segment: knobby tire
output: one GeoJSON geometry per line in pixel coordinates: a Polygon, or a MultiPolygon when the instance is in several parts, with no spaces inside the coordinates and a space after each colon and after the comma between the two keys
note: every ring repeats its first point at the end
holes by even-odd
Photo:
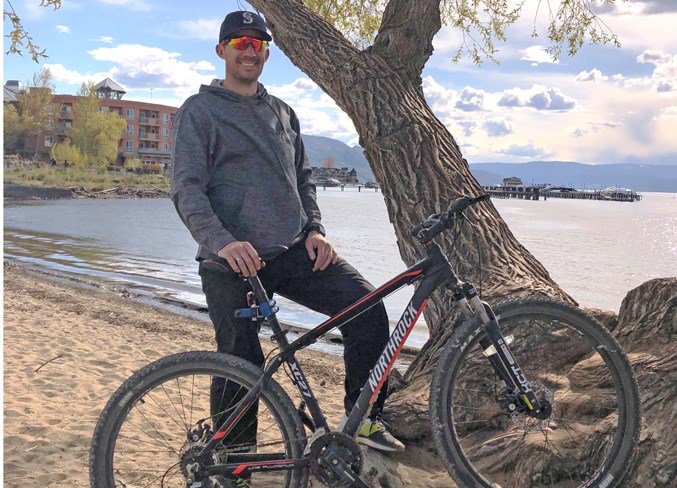
{"type": "MultiPolygon", "coordinates": [[[[250,363],[234,356],[214,352],[194,351],[165,357],[146,366],[124,382],[107,403],[96,426],[90,450],[90,482],[92,488],[117,488],[121,486],[133,486],[179,488],[185,488],[185,474],[180,462],[190,456],[191,444],[186,433],[196,426],[200,419],[214,427],[214,418],[210,417],[210,386],[212,378],[217,377],[247,392],[263,374],[261,370],[250,363]]],[[[287,458],[301,459],[306,441],[305,431],[291,400],[278,383],[271,379],[265,385],[258,402],[258,420],[255,428],[257,440],[256,453],[282,452],[287,458]]],[[[252,487],[273,486],[299,488],[306,487],[308,475],[304,468],[290,471],[262,472],[252,474],[252,487]]],[[[200,447],[193,444],[192,450],[197,451],[200,447]]],[[[214,459],[215,464],[227,462],[214,459]]]]}
{"type": "Polygon", "coordinates": [[[455,331],[442,353],[433,375],[431,387],[430,414],[433,436],[447,470],[461,487],[586,487],[608,488],[620,486],[633,465],[633,458],[639,437],[641,413],[637,384],[629,360],[611,334],[597,321],[573,306],[544,299],[523,299],[504,303],[494,308],[504,337],[512,336],[511,350],[538,398],[547,398],[554,407],[548,420],[538,420],[506,408],[507,392],[494,372],[478,340],[485,335],[478,317],[467,321],[455,331]]]}

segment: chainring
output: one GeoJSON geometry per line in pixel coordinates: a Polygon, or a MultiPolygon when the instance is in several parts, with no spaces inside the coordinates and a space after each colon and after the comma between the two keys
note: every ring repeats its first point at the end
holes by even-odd
{"type": "Polygon", "coordinates": [[[320,436],[314,440],[310,447],[309,457],[310,459],[310,471],[320,482],[327,486],[340,487],[347,486],[327,463],[324,458],[329,452],[341,459],[352,469],[355,474],[359,476],[363,465],[363,457],[362,452],[358,445],[352,437],[340,432],[330,432],[320,436]]]}

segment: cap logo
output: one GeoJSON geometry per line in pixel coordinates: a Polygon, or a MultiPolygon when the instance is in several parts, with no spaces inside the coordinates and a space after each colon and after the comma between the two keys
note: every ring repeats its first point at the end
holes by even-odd
{"type": "Polygon", "coordinates": [[[254,21],[252,14],[249,12],[244,12],[242,15],[244,24],[252,24],[254,21]]]}

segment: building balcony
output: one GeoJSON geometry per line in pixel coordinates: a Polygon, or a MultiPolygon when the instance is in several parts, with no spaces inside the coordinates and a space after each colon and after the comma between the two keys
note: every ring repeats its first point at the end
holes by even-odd
{"type": "Polygon", "coordinates": [[[159,119],[157,118],[151,118],[144,116],[139,116],[139,123],[141,124],[154,126],[158,126],[159,124],[159,119]]]}
{"type": "Polygon", "coordinates": [[[138,151],[139,154],[160,155],[164,155],[168,156],[171,154],[170,151],[165,151],[158,148],[139,148],[138,151]]]}
{"type": "Polygon", "coordinates": [[[140,131],[139,134],[139,139],[142,140],[151,140],[155,141],[159,140],[159,133],[151,133],[140,131]]]}

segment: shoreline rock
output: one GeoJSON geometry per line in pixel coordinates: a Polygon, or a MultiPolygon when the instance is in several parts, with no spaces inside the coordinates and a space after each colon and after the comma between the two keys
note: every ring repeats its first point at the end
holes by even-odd
{"type": "Polygon", "coordinates": [[[31,186],[7,183],[3,184],[4,199],[9,200],[42,200],[65,199],[87,198],[96,199],[104,199],[123,198],[127,199],[144,198],[169,198],[169,191],[158,188],[148,188],[140,189],[124,187],[119,187],[97,190],[99,189],[88,190],[83,187],[56,188],[31,186]]]}

